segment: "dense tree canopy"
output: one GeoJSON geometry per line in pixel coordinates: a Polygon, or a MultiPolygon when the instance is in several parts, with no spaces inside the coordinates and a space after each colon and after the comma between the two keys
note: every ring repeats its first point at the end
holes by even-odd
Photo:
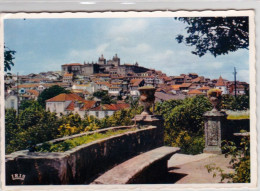
{"type": "Polygon", "coordinates": [[[202,56],[209,52],[216,57],[216,56],[221,55],[228,54],[229,52],[233,52],[239,49],[247,49],[249,45],[249,24],[248,17],[181,17],[177,18],[174,18],[188,25],[186,28],[187,30],[187,35],[180,34],[175,38],[179,43],[183,43],[189,46],[194,46],[195,50],[192,53],[201,57],[202,56]]]}

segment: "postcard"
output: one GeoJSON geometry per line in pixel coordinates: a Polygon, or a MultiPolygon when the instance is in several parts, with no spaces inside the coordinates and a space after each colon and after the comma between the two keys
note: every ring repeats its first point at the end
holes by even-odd
{"type": "Polygon", "coordinates": [[[91,190],[124,189],[133,189],[150,190],[180,188],[256,188],[257,178],[255,64],[255,28],[253,11],[227,11],[178,11],[130,12],[60,13],[23,13],[1,14],[1,45],[2,49],[1,68],[1,159],[1,182],[3,190],[64,189],[87,189],[91,190]]]}

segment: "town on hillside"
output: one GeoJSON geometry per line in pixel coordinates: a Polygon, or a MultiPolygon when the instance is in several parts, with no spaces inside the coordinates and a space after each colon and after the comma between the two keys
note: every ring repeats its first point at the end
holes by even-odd
{"type": "Polygon", "coordinates": [[[249,84],[245,82],[235,81],[229,81],[221,77],[221,73],[218,79],[211,79],[195,73],[180,74],[179,76],[168,76],[161,71],[155,69],[151,69],[140,66],[137,62],[133,64],[125,63],[121,64],[120,59],[116,53],[113,58],[108,60],[102,55],[99,57],[97,62],[85,63],[73,63],[61,65],[61,71],[56,71],[42,72],[38,74],[18,75],[13,74],[11,78],[6,78],[5,82],[6,86],[5,93],[5,107],[17,109],[23,100],[37,100],[39,95],[46,89],[52,86],[57,85],[71,92],[68,94],[61,94],[46,100],[46,110],[57,113],[57,115],[65,115],[69,113],[77,113],[83,117],[87,114],[92,115],[100,119],[106,116],[111,116],[115,111],[130,107],[126,99],[130,97],[134,99],[139,97],[139,93],[138,88],[144,86],[152,86],[156,88],[155,97],[155,102],[161,102],[174,99],[183,99],[190,96],[203,95],[207,95],[208,89],[216,88],[221,90],[222,94],[243,95],[249,90],[249,84]],[[99,97],[95,96],[95,92],[101,92],[104,91],[114,101],[110,103],[102,103],[99,97]]]}

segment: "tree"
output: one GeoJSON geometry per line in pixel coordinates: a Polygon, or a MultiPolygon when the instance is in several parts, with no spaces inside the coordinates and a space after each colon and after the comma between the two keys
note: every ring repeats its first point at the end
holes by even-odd
{"type": "Polygon", "coordinates": [[[11,70],[11,66],[14,66],[14,64],[13,60],[15,59],[14,54],[15,56],[16,51],[12,50],[8,49],[10,48],[4,47],[4,71],[7,72],[11,70]]]}
{"type": "Polygon", "coordinates": [[[51,87],[44,90],[43,91],[39,96],[38,99],[39,104],[44,107],[45,107],[45,101],[62,93],[70,93],[70,91],[69,91],[64,88],[57,85],[53,85],[55,86],[51,86],[51,87]]]}
{"type": "Polygon", "coordinates": [[[115,103],[115,101],[108,95],[108,91],[102,90],[101,91],[97,91],[93,93],[93,96],[98,98],[101,99],[101,104],[108,104],[115,103]]]}
{"type": "Polygon", "coordinates": [[[201,57],[202,56],[209,52],[216,57],[216,56],[221,55],[228,54],[229,52],[233,52],[239,49],[248,49],[249,43],[249,21],[248,17],[187,17],[181,17],[177,18],[174,18],[188,25],[186,28],[187,30],[187,36],[181,35],[180,34],[176,37],[177,43],[183,43],[189,46],[195,46],[195,50],[192,53],[201,57]]]}
{"type": "MultiPolygon", "coordinates": [[[[13,60],[15,59],[14,54],[15,56],[16,51],[12,50],[8,49],[10,48],[4,47],[4,71],[8,73],[5,74],[5,80],[11,79],[12,77],[11,73],[8,71],[11,71],[11,66],[14,66],[14,64],[13,60]]],[[[11,84],[9,84],[5,83],[5,90],[6,90],[11,87],[11,84]]]]}

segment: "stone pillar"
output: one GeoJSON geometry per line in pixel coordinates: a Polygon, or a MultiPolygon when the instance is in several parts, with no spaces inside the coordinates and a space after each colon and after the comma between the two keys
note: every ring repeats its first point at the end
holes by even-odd
{"type": "Polygon", "coordinates": [[[223,135],[223,131],[224,121],[226,118],[226,114],[218,111],[208,111],[203,115],[205,120],[205,147],[203,151],[205,153],[222,154],[221,147],[221,143],[223,135]]]}
{"type": "Polygon", "coordinates": [[[210,89],[208,93],[209,99],[212,105],[213,105],[213,109],[204,113],[205,129],[205,147],[203,151],[205,153],[222,154],[221,146],[221,142],[223,137],[224,128],[225,121],[227,116],[225,112],[221,112],[220,110],[221,96],[221,90],[215,89],[210,89]]]}
{"type": "Polygon", "coordinates": [[[142,106],[144,106],[144,110],[140,115],[136,115],[132,120],[135,121],[138,126],[156,126],[158,131],[158,139],[154,141],[157,141],[158,146],[163,146],[164,144],[164,124],[162,116],[158,115],[155,115],[149,110],[152,105],[153,107],[155,98],[154,96],[155,92],[156,89],[154,87],[150,86],[144,86],[137,89],[140,91],[140,99],[139,101],[142,106]]]}

